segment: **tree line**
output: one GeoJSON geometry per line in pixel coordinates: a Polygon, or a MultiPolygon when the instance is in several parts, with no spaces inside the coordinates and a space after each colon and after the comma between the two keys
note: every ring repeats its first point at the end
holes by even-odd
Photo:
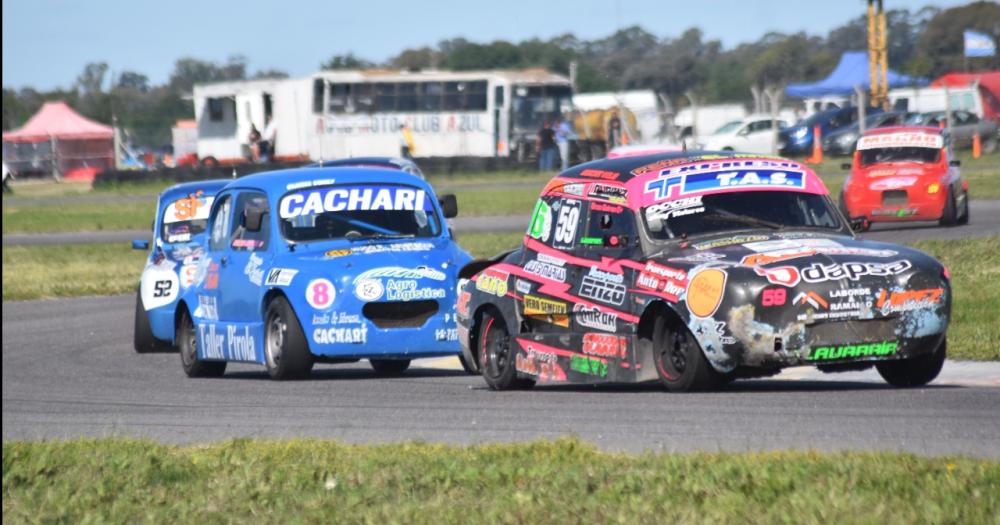
{"type": "MultiPolygon", "coordinates": [[[[530,39],[515,43],[504,41],[478,43],[462,38],[447,39],[434,46],[406,49],[381,64],[350,54],[338,54],[319,65],[321,69],[350,69],[380,67],[411,70],[432,68],[459,70],[541,67],[568,75],[571,63],[577,63],[577,92],[650,89],[683,107],[685,92],[694,92],[702,103],[749,100],[751,86],[760,88],[821,79],[830,73],[844,51],[867,49],[866,18],[862,15],[823,35],[768,33],[755,41],[724,50],[719,40],[706,39],[700,28],[689,28],[678,36],[660,37],[639,26],[627,27],[601,39],[583,40],[570,33],[546,40],[530,39]]],[[[177,119],[193,118],[191,102],[185,99],[195,83],[260,78],[283,78],[289,76],[281,70],[264,70],[250,73],[246,56],[236,55],[221,64],[190,57],[178,59],[165,85],[152,85],[145,74],[135,71],[110,72],[106,62],[88,63],[70,88],[47,91],[3,88],[3,130],[20,127],[46,100],[64,100],[85,116],[109,124],[114,116],[136,144],[154,147],[170,143],[170,128],[177,119]]],[[[931,7],[887,11],[889,64],[894,70],[921,77],[934,77],[949,71],[1000,69],[1000,57],[964,59],[963,30],[970,29],[990,34],[1000,45],[1000,5],[985,0],[945,10],[931,7]]]]}

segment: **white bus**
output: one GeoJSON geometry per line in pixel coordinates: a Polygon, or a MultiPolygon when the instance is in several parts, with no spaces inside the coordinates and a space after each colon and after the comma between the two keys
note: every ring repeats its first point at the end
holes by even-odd
{"type": "Polygon", "coordinates": [[[570,106],[572,93],[569,79],[540,69],[518,71],[467,71],[463,72],[366,70],[362,71],[323,71],[303,79],[247,81],[197,85],[194,90],[194,103],[199,132],[198,155],[202,160],[212,158],[222,163],[239,161],[247,156],[251,123],[263,134],[268,116],[272,116],[276,124],[275,155],[278,160],[339,158],[351,156],[399,156],[403,139],[402,124],[406,124],[412,133],[414,157],[526,157],[534,146],[535,135],[545,120],[553,118],[570,106]]]}

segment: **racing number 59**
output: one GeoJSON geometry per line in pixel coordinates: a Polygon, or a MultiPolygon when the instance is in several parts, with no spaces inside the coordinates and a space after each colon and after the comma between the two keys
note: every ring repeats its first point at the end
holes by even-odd
{"type": "Polygon", "coordinates": [[[554,242],[556,244],[571,246],[575,238],[577,227],[579,222],[580,210],[579,204],[573,201],[565,201],[560,209],[555,231],[554,242]]]}

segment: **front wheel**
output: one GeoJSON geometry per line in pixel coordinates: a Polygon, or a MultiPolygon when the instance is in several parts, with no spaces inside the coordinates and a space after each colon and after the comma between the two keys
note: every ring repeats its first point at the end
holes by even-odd
{"type": "Polygon", "coordinates": [[[942,340],[938,347],[934,352],[906,359],[886,362],[877,364],[876,368],[885,381],[891,385],[902,388],[923,386],[935,379],[939,374],[943,366],[946,356],[946,340],[942,340]]]}
{"type": "Polygon", "coordinates": [[[507,390],[529,388],[534,385],[534,380],[518,378],[516,370],[516,350],[512,345],[512,341],[504,320],[501,315],[490,312],[486,312],[483,317],[480,324],[480,330],[478,338],[482,376],[491,389],[500,391],[507,390]]]}
{"type": "Polygon", "coordinates": [[[309,350],[305,336],[296,315],[286,299],[280,296],[272,300],[265,315],[265,362],[268,373],[272,379],[279,380],[296,379],[308,376],[313,366],[314,360],[309,350]]]}
{"type": "Polygon", "coordinates": [[[411,363],[410,360],[376,359],[370,359],[370,364],[377,375],[384,376],[396,376],[400,375],[408,369],[411,363]]]}
{"type": "Polygon", "coordinates": [[[465,372],[470,375],[479,375],[479,372],[474,368],[473,364],[468,362],[463,352],[458,355],[459,360],[462,367],[465,372]]]}
{"type": "Polygon", "coordinates": [[[197,337],[195,327],[191,318],[187,311],[182,311],[176,330],[176,339],[182,363],[182,368],[188,377],[219,377],[224,374],[227,363],[223,361],[200,361],[197,356],[197,337]]]}
{"type": "Polygon", "coordinates": [[[679,323],[668,323],[666,318],[660,317],[655,321],[653,341],[654,360],[661,383],[671,392],[693,392],[713,390],[721,384],[719,375],[707,361],[698,343],[688,329],[679,323]]]}

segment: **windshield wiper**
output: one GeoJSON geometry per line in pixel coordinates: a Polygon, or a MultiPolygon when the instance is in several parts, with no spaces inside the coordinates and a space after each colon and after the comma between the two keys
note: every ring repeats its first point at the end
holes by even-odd
{"type": "Polygon", "coordinates": [[[412,238],[417,236],[414,234],[388,234],[379,232],[369,235],[358,237],[358,239],[395,239],[412,238]]]}
{"type": "Polygon", "coordinates": [[[773,222],[746,215],[742,215],[719,211],[715,211],[701,216],[698,218],[709,220],[720,221],[738,221],[750,225],[754,225],[779,230],[783,229],[787,226],[773,222]]]}

